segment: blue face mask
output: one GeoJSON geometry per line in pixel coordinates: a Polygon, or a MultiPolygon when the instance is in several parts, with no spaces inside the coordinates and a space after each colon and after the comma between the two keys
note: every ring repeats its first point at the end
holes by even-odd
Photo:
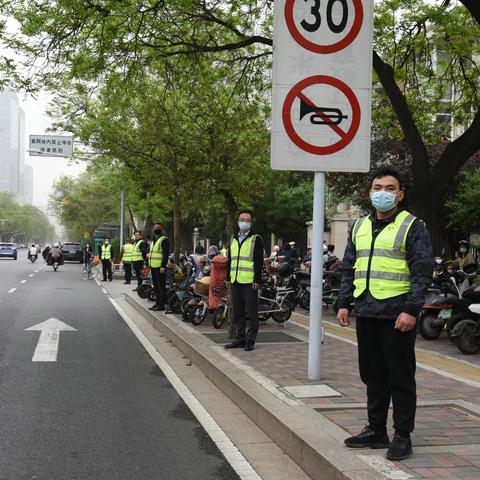
{"type": "Polygon", "coordinates": [[[239,221],[238,224],[239,229],[244,232],[248,231],[251,227],[251,223],[249,222],[245,222],[239,221]]]}
{"type": "Polygon", "coordinates": [[[376,191],[371,194],[371,202],[374,208],[378,211],[384,213],[389,211],[395,208],[395,201],[396,195],[392,193],[384,191],[376,191]]]}

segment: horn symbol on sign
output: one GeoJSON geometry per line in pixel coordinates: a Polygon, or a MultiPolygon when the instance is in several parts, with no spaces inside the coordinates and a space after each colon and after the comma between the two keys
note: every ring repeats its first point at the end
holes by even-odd
{"type": "Polygon", "coordinates": [[[348,115],[343,115],[340,109],[334,108],[319,107],[310,105],[301,98],[300,109],[300,121],[305,116],[309,114],[314,113],[310,118],[310,122],[315,125],[339,125],[344,119],[348,119],[348,115]]]}

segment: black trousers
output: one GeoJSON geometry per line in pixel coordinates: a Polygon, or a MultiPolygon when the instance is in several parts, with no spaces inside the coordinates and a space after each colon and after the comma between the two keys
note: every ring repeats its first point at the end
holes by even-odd
{"type": "Polygon", "coordinates": [[[138,260],[140,261],[134,261],[133,264],[133,268],[135,272],[138,286],[139,286],[142,284],[143,280],[141,272],[143,268],[144,264],[144,261],[142,260],[138,260]]]}
{"type": "Polygon", "coordinates": [[[130,284],[132,276],[132,264],[130,263],[124,263],[125,278],[125,282],[128,284],[130,284]]]}
{"type": "Polygon", "coordinates": [[[236,333],[235,340],[254,344],[255,342],[259,327],[258,306],[258,290],[254,289],[252,284],[243,284],[233,283],[231,287],[231,297],[232,299],[236,333]],[[245,314],[247,310],[249,317],[248,323],[245,314]]]}
{"type": "Polygon", "coordinates": [[[161,273],[159,268],[151,268],[152,276],[152,283],[155,291],[156,301],[156,305],[164,309],[167,297],[166,286],[166,273],[161,273]]]}
{"type": "Polygon", "coordinates": [[[367,387],[367,399],[369,424],[374,428],[380,430],[386,427],[388,410],[391,398],[393,406],[393,413],[394,429],[403,432],[413,432],[416,409],[416,387],[415,376],[416,364],[415,351],[416,329],[404,333],[394,328],[395,320],[359,317],[356,321],[360,375],[363,382],[367,387]]]}
{"type": "Polygon", "coordinates": [[[110,259],[106,260],[102,259],[102,267],[103,277],[103,281],[107,281],[107,275],[110,282],[112,279],[112,263],[110,259]]]}

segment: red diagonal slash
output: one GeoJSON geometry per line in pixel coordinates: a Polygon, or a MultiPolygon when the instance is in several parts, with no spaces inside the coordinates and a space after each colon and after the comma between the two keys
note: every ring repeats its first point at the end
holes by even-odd
{"type": "MultiPolygon", "coordinates": [[[[301,92],[297,93],[298,98],[299,98],[311,107],[316,109],[315,112],[316,113],[326,119],[332,122],[332,119],[327,115],[316,107],[312,101],[301,92]]],[[[342,130],[339,126],[332,123],[327,123],[324,125],[327,125],[335,131],[342,139],[346,137],[347,133],[342,130]]]]}

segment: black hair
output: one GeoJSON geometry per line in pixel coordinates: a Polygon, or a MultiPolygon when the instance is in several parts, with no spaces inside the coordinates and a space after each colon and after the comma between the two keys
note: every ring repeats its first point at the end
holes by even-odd
{"type": "Polygon", "coordinates": [[[238,212],[237,216],[239,216],[243,213],[248,213],[252,218],[253,220],[253,212],[251,210],[247,209],[240,209],[238,212]]]}
{"type": "Polygon", "coordinates": [[[140,230],[135,230],[134,234],[139,233],[141,236],[143,232],[140,230]]]}
{"type": "Polygon", "coordinates": [[[335,246],[331,244],[327,245],[327,248],[329,252],[333,252],[335,248],[335,246]]]}
{"type": "Polygon", "coordinates": [[[399,172],[396,170],[390,167],[386,166],[382,166],[373,172],[371,179],[370,185],[373,185],[372,184],[375,179],[379,179],[387,176],[391,176],[395,178],[399,183],[400,187],[400,190],[404,190],[404,183],[402,178],[399,172]]]}
{"type": "Polygon", "coordinates": [[[156,222],[155,221],[154,226],[157,225],[161,225],[159,226],[163,227],[163,224],[160,222],[156,222]]]}

